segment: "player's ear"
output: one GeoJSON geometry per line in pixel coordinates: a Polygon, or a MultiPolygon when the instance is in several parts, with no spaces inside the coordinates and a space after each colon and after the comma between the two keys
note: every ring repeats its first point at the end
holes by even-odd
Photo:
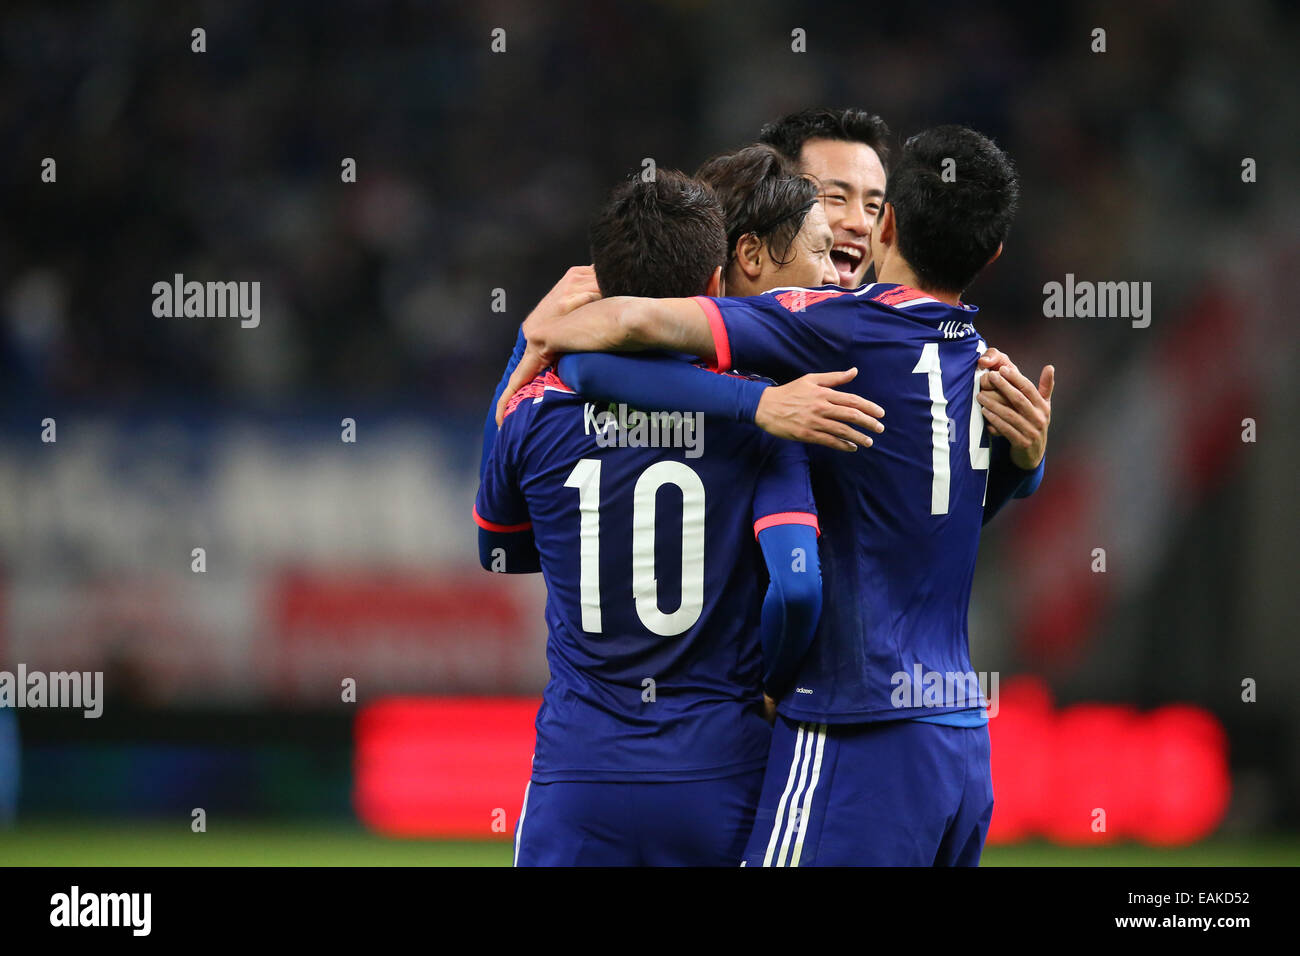
{"type": "Polygon", "coordinates": [[[710,277],[704,291],[704,295],[710,297],[721,297],[725,294],[724,290],[723,273],[722,266],[717,266],[710,277]]]}
{"type": "Polygon", "coordinates": [[[879,219],[873,232],[872,238],[873,242],[878,241],[885,244],[893,244],[896,238],[896,223],[892,204],[884,202],[879,219]]]}
{"type": "Polygon", "coordinates": [[[994,253],[986,264],[986,266],[991,264],[999,258],[1003,250],[1003,243],[999,243],[999,245],[994,253]]]}
{"type": "Polygon", "coordinates": [[[750,279],[756,279],[762,274],[763,241],[753,233],[747,233],[739,239],[736,246],[735,257],[737,264],[743,273],[750,279]]]}

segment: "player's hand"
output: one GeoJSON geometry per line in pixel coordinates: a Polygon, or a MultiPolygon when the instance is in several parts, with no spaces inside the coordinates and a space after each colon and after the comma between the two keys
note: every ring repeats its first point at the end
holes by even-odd
{"type": "Polygon", "coordinates": [[[583,305],[601,298],[599,287],[593,265],[572,266],[559,281],[542,299],[526,319],[525,324],[533,318],[548,319],[565,315],[583,305]]]}
{"type": "Polygon", "coordinates": [[[852,393],[836,391],[832,387],[846,384],[857,376],[857,368],[844,371],[807,374],[783,386],[770,386],[764,390],[755,414],[755,424],[776,437],[821,445],[838,450],[851,451],[872,445],[872,438],[852,426],[878,433],[883,432],[885,426],[878,420],[886,414],[880,406],[852,393]]]}
{"type": "MultiPolygon", "coordinates": [[[[531,312],[522,325],[526,336],[530,325],[562,317],[582,306],[600,299],[601,295],[593,265],[571,267],[531,312]]],[[[495,415],[497,426],[501,425],[509,400],[517,390],[557,360],[558,356],[542,352],[530,342],[525,353],[508,382],[498,403],[495,415]]]]}
{"type": "Polygon", "coordinates": [[[1014,364],[1008,356],[993,347],[989,347],[980,356],[977,362],[977,367],[981,369],[992,369],[1014,364]]]}
{"type": "Polygon", "coordinates": [[[770,725],[774,725],[777,712],[777,702],[764,692],[763,707],[763,714],[765,719],[770,725]]]}
{"type": "Polygon", "coordinates": [[[982,376],[978,397],[988,427],[991,432],[1008,440],[1011,446],[1011,460],[1022,470],[1034,470],[1044,457],[1051,416],[1051,397],[1054,390],[1054,366],[1044,366],[1037,385],[1023,375],[1009,359],[999,353],[1002,360],[982,376]]]}

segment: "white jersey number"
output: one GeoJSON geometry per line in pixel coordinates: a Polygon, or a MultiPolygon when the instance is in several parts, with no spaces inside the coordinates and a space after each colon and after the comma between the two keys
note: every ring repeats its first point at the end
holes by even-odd
{"type": "MultiPolygon", "coordinates": [[[[686,464],[663,460],[647,468],[639,477],[633,490],[632,580],[636,613],[647,629],[660,636],[673,636],[685,632],[697,622],[702,612],[704,592],[704,549],[705,489],[699,476],[686,464]],[[681,565],[680,607],[668,614],[660,610],[654,564],[658,489],[667,484],[673,484],[682,494],[681,565]]],[[[600,490],[601,461],[584,458],[577,463],[564,485],[578,489],[580,521],[580,593],[582,628],[587,633],[602,633],[599,572],[600,490]]]]}
{"type": "MultiPolygon", "coordinates": [[[[921,355],[913,370],[913,374],[927,374],[931,406],[932,448],[931,515],[943,515],[949,513],[950,471],[950,443],[949,420],[946,413],[947,400],[944,395],[941,364],[938,343],[928,343],[923,346],[921,355]]],[[[987,470],[989,466],[989,447],[980,447],[985,427],[977,398],[980,387],[980,380],[987,370],[978,368],[975,372],[968,432],[970,465],[973,470],[987,470]]],[[[982,340],[977,345],[978,353],[982,355],[987,348],[982,340]]]]}

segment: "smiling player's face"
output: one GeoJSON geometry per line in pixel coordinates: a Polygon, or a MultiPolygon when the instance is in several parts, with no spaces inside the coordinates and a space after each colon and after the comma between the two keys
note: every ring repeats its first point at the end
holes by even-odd
{"type": "Polygon", "coordinates": [[[838,275],[830,256],[833,236],[820,202],[811,206],[798,233],[795,237],[788,254],[789,260],[783,265],[777,266],[767,257],[764,273],[760,279],[763,290],[786,286],[809,287],[838,283],[838,275]]]}
{"type": "Polygon", "coordinates": [[[875,150],[863,143],[824,139],[810,139],[803,145],[800,157],[802,172],[813,177],[819,184],[827,221],[835,237],[831,257],[835,265],[838,283],[844,288],[856,288],[862,284],[872,259],[871,236],[884,195],[886,180],[885,172],[875,150]]]}

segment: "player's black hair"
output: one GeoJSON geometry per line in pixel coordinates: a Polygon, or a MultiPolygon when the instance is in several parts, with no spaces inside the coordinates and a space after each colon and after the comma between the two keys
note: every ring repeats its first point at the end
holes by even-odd
{"type": "Polygon", "coordinates": [[[1019,187],[1016,171],[1009,157],[986,136],[963,126],[947,125],[926,130],[908,138],[887,183],[885,203],[893,207],[897,230],[898,249],[924,288],[957,293],[964,291],[995,253],[1008,234],[1018,205],[1019,187]]]}
{"type": "Polygon", "coordinates": [[[790,160],[799,161],[804,144],[810,139],[826,139],[862,143],[874,149],[883,167],[888,168],[890,129],[880,116],[857,109],[808,108],[788,115],[776,121],[765,124],[759,132],[759,142],[771,145],[790,160]]]}
{"type": "Polygon", "coordinates": [[[788,262],[791,246],[817,196],[817,185],[800,175],[792,163],[769,145],[756,144],[708,160],[696,171],[696,177],[712,187],[721,201],[726,218],[727,263],[734,257],[739,240],[751,232],[765,243],[769,255],[779,266],[788,262]]]}
{"type": "Polygon", "coordinates": [[[715,268],[726,265],[727,251],[723,213],[718,198],[708,186],[675,170],[657,169],[653,181],[645,182],[639,174],[616,187],[590,227],[591,256],[602,296],[688,297],[702,295],[715,268]]]}

